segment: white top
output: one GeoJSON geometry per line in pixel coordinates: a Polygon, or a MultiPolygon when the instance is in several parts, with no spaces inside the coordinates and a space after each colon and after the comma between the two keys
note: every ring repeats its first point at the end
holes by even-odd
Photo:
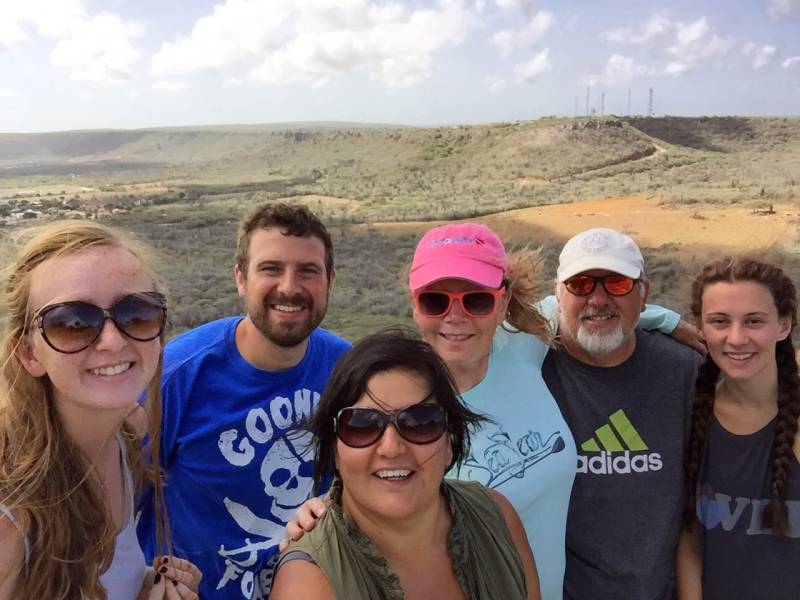
{"type": "MultiPolygon", "coordinates": [[[[125,508],[126,517],[124,526],[118,534],[115,540],[115,550],[113,560],[109,568],[100,578],[100,582],[108,593],[108,598],[115,600],[135,600],[141,588],[145,575],[146,564],[136,536],[135,524],[133,516],[134,495],[132,476],[126,458],[125,444],[119,433],[116,437],[120,450],[120,461],[123,473],[125,508]]],[[[25,535],[24,542],[25,554],[24,561],[25,575],[28,576],[28,565],[30,557],[29,541],[25,535]]],[[[0,512],[13,523],[18,524],[7,507],[0,505],[0,512]]]]}

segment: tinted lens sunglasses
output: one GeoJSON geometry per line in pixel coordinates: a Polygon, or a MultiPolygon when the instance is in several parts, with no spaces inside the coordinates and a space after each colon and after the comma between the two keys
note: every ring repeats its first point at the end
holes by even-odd
{"type": "Polygon", "coordinates": [[[589,296],[594,290],[599,282],[609,296],[624,296],[630,293],[641,279],[635,279],[619,274],[613,274],[602,276],[584,275],[577,275],[566,280],[564,284],[567,290],[574,295],[579,296],[589,296]]]}
{"type": "Polygon", "coordinates": [[[424,401],[398,411],[386,412],[377,409],[354,407],[342,408],[334,419],[334,429],[339,440],[346,445],[355,448],[364,448],[376,443],[382,436],[387,426],[393,424],[399,435],[408,442],[419,445],[434,443],[446,432],[446,413],[441,405],[424,401]]]}
{"type": "Polygon", "coordinates": [[[78,301],[59,303],[46,306],[39,310],[34,317],[33,322],[39,329],[45,342],[56,351],[69,354],[79,352],[87,348],[97,340],[103,328],[106,319],[111,319],[119,331],[129,338],[138,341],[149,341],[161,336],[166,322],[166,298],[158,292],[143,292],[124,296],[107,310],[88,302],[78,301]]]}
{"type": "Polygon", "coordinates": [[[452,310],[453,302],[457,300],[466,314],[471,317],[487,317],[493,312],[498,299],[504,295],[506,288],[502,287],[496,290],[489,289],[485,290],[460,292],[434,291],[416,291],[412,293],[412,298],[416,308],[421,314],[430,317],[444,317],[452,310]]]}

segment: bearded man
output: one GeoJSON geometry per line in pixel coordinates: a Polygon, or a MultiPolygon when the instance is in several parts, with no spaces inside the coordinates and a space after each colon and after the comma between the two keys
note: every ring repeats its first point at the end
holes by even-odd
{"type": "Polygon", "coordinates": [[[543,366],[543,376],[573,434],[578,450],[578,465],[567,519],[565,599],[671,600],[675,595],[674,557],[683,506],[683,466],[694,381],[701,358],[698,353],[660,333],[641,330],[636,326],[649,292],[642,254],[632,238],[612,230],[599,228],[581,232],[568,241],[560,254],[556,285],[559,313],[560,348],[549,351],[543,366]]]}
{"type": "MultiPolygon", "coordinates": [[[[234,271],[238,291],[244,302],[247,316],[225,318],[200,326],[175,338],[164,348],[162,452],[166,481],[165,500],[170,520],[173,554],[193,561],[203,573],[199,597],[219,599],[267,599],[285,523],[312,492],[313,457],[308,452],[309,433],[297,427],[313,412],[335,363],[351,344],[318,327],[325,315],[335,274],[331,238],[323,224],[306,207],[278,204],[259,207],[240,226],[234,271]]],[[[145,493],[137,531],[148,559],[156,555],[153,504],[145,493]]]]}

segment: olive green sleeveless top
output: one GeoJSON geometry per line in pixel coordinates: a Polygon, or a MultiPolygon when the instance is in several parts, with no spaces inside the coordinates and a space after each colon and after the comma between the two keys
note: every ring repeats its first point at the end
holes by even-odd
{"type": "MultiPolygon", "coordinates": [[[[444,480],[441,487],[450,507],[452,522],[447,544],[455,575],[469,600],[514,600],[527,598],[523,566],[500,508],[484,487],[477,483],[452,480],[444,480]]],[[[296,542],[292,542],[285,552],[300,552],[309,555],[324,573],[339,600],[404,600],[404,594],[397,576],[390,571],[388,564],[368,537],[360,531],[353,520],[343,512],[340,504],[341,484],[337,481],[334,485],[331,505],[312,531],[296,542]]]]}

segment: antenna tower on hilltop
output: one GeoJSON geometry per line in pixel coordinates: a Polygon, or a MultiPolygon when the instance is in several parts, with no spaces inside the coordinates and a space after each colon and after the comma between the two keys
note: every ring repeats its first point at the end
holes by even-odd
{"type": "Polygon", "coordinates": [[[574,114],[573,116],[577,117],[578,111],[578,102],[579,100],[577,94],[574,99],[574,114]]]}
{"type": "Polygon", "coordinates": [[[605,93],[603,92],[602,91],[601,95],[600,114],[603,115],[605,114],[604,106],[605,98],[605,93]]]}
{"type": "Polygon", "coordinates": [[[587,85],[586,92],[586,110],[585,114],[588,116],[590,114],[590,110],[589,106],[590,102],[590,87],[591,86],[587,85]]]}
{"type": "Polygon", "coordinates": [[[631,113],[631,89],[629,88],[628,92],[627,111],[627,115],[630,115],[631,113]]]}
{"type": "Polygon", "coordinates": [[[654,88],[650,87],[652,88],[649,88],[649,97],[648,116],[653,117],[654,115],[654,88]]]}

